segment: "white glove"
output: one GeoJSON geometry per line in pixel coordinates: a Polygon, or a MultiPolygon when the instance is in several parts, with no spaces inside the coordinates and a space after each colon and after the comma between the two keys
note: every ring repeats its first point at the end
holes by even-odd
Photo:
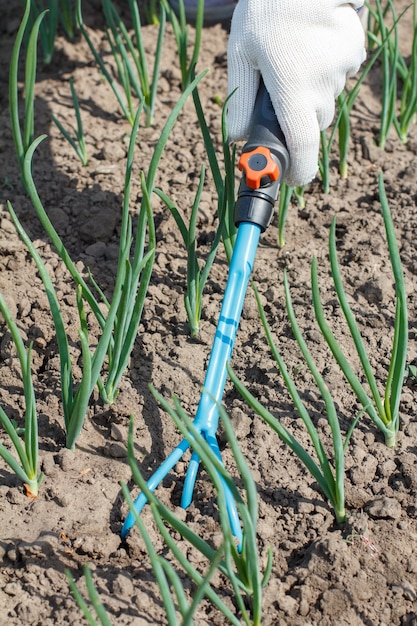
{"type": "Polygon", "coordinates": [[[234,12],[228,46],[228,93],[238,89],[229,101],[227,121],[230,142],[248,138],[254,104],[261,74],[271,98],[274,109],[286,139],[291,161],[285,182],[292,186],[301,186],[310,181],[317,174],[320,132],[331,124],[335,111],[335,99],[343,90],[347,77],[355,75],[365,58],[365,36],[360,20],[354,8],[359,8],[364,0],[353,0],[349,3],[338,0],[240,0],[234,12]]]}

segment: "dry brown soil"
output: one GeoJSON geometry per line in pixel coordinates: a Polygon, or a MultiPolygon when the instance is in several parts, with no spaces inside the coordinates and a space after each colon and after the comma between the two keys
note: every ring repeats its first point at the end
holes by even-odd
{"type": "MultiPolygon", "coordinates": [[[[125,453],[129,415],[135,416],[135,441],[138,463],[147,476],[180,439],[176,429],[148,391],[150,382],[168,398],[175,392],[190,415],[195,414],[228,269],[220,248],[204,296],[202,326],[198,341],[189,338],[183,301],[187,257],[175,222],[156,197],[153,201],[157,231],[156,262],[138,338],[115,404],[107,407],[94,395],[75,453],[65,449],[57,348],[45,292],[27,250],[16,234],[5,204],[9,198],[41,254],[55,284],[74,348],[75,375],[79,358],[74,286],[45,235],[20,184],[8,113],[7,81],[10,52],[22,12],[19,3],[1,0],[0,179],[0,288],[27,342],[33,341],[33,370],[39,418],[40,460],[45,477],[36,500],[27,498],[18,479],[0,462],[0,622],[9,626],[82,624],[83,618],[67,587],[66,567],[79,579],[85,562],[91,563],[99,593],[114,625],[165,624],[164,612],[139,533],[134,529],[124,544],[118,536],[127,511],[118,482],[125,479],[136,495],[125,453]]],[[[417,623],[417,494],[415,383],[408,377],[402,394],[400,430],[396,449],[388,449],[374,424],[365,416],[359,420],[346,455],[346,499],[350,522],[340,528],[314,481],[278,437],[248,407],[228,383],[224,400],[259,493],[259,553],[264,564],[269,545],[274,553],[272,577],[264,592],[264,625],[409,626],[417,623]]],[[[346,288],[382,391],[392,344],[395,295],[378,195],[377,176],[382,168],[401,254],[408,293],[410,332],[408,364],[416,361],[417,183],[417,128],[413,126],[406,146],[392,132],[384,152],[377,147],[382,76],[377,65],[360,94],[353,116],[348,180],[341,180],[332,161],[330,194],[324,195],[319,179],[307,187],[305,209],[293,204],[288,215],[285,248],[279,249],[275,221],[261,239],[254,274],[274,337],[312,415],[329,443],[323,403],[292,337],[284,305],[283,268],[287,270],[300,325],[337,405],[344,432],[360,408],[333,362],[318,331],[311,308],[310,263],[317,255],[325,307],[337,336],[357,368],[350,341],[332,289],[327,258],[329,225],[337,214],[337,245],[346,288]]],[[[74,260],[84,272],[89,267],[103,289],[110,294],[114,279],[129,128],[107,83],[102,78],[83,39],[71,43],[59,36],[52,64],[39,64],[36,91],[36,133],[49,135],[35,156],[34,175],[42,201],[74,260]],[[51,113],[73,124],[68,78],[72,76],[79,97],[90,159],[84,168],[51,121],[51,113]]],[[[234,370],[266,407],[308,446],[307,438],[267,346],[252,292],[248,292],[233,358],[234,370]]],[[[186,104],[166,148],[156,183],[188,214],[206,153],[191,100],[186,104]]],[[[140,201],[139,171],[146,170],[162,125],[180,95],[180,78],[173,36],[169,27],[164,47],[155,126],[140,129],[134,171],[132,215],[140,201]]],[[[210,129],[220,155],[220,110],[215,97],[226,97],[226,29],[219,25],[205,29],[199,69],[210,69],[200,89],[210,129]]],[[[6,327],[0,324],[1,403],[10,416],[21,422],[24,404],[17,360],[6,327]]],[[[216,500],[204,471],[197,483],[194,502],[183,518],[207,540],[218,538],[216,500]]],[[[216,226],[217,199],[211,176],[207,177],[198,225],[200,253],[206,254],[216,226]]],[[[180,463],[157,493],[177,512],[185,466],[180,463]]],[[[95,44],[106,50],[99,7],[85,2],[85,18],[95,44]]],[[[203,601],[195,622],[200,625],[225,623],[210,604],[203,601]]],[[[405,17],[402,29],[402,49],[411,50],[411,17],[405,17]]],[[[150,57],[155,47],[156,27],[144,27],[145,44],[150,57]]],[[[230,589],[220,581],[225,600],[233,607],[230,589]]],[[[150,509],[145,507],[143,518],[152,530],[150,509]]],[[[226,465],[231,465],[227,445],[223,452],[226,465]]]]}

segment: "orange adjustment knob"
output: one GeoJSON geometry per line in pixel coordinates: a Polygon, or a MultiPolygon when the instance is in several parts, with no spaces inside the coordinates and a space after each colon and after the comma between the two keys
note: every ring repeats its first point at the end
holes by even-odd
{"type": "Polygon", "coordinates": [[[277,163],[273,160],[269,149],[262,146],[260,146],[253,150],[242,154],[239,160],[238,167],[240,171],[244,170],[247,186],[253,189],[258,189],[264,182],[266,177],[271,183],[279,179],[280,171],[277,163]]]}

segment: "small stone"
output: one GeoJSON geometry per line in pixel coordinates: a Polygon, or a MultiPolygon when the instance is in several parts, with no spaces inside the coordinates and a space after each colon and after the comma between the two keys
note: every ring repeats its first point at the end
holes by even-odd
{"type": "Polygon", "coordinates": [[[120,426],[112,422],[111,427],[111,438],[115,441],[122,442],[127,440],[127,429],[120,426]]]}
{"type": "Polygon", "coordinates": [[[249,436],[251,428],[252,421],[250,417],[239,407],[233,407],[230,413],[232,423],[235,434],[238,439],[242,440],[249,436]]]}
{"type": "Polygon", "coordinates": [[[107,455],[113,458],[125,458],[127,455],[127,451],[126,446],[123,445],[118,443],[107,443],[106,445],[105,452],[107,455]]]}
{"type": "Polygon", "coordinates": [[[369,502],[365,508],[369,515],[374,518],[379,519],[398,519],[401,515],[401,506],[399,502],[394,498],[385,497],[381,497],[369,502]]]}
{"type": "Polygon", "coordinates": [[[61,209],[57,207],[49,210],[49,217],[56,230],[59,232],[65,231],[69,224],[69,220],[68,215],[61,209]]]}
{"type": "Polygon", "coordinates": [[[106,252],[106,243],[103,241],[98,241],[86,247],[85,252],[87,255],[97,259],[100,258],[104,257],[106,252]]]}
{"type": "Polygon", "coordinates": [[[312,514],[315,509],[315,505],[313,503],[300,500],[297,504],[297,509],[299,514],[300,513],[306,515],[312,514]]]}
{"type": "Polygon", "coordinates": [[[134,593],[134,588],[133,583],[129,575],[127,574],[121,574],[117,576],[112,585],[113,593],[114,594],[120,597],[131,598],[134,593]]]}
{"type": "Polygon", "coordinates": [[[383,154],[383,150],[376,145],[373,137],[370,133],[362,138],[362,154],[363,158],[373,163],[377,163],[381,158],[383,154]]]}
{"type": "Polygon", "coordinates": [[[4,593],[10,596],[15,596],[20,594],[21,592],[21,587],[19,584],[11,582],[6,584],[3,589],[4,593]]]}
{"type": "Polygon", "coordinates": [[[298,608],[298,604],[297,600],[292,597],[288,595],[284,595],[286,596],[280,598],[279,601],[279,605],[282,610],[290,617],[296,614],[298,608]]]}
{"type": "Polygon", "coordinates": [[[401,583],[392,585],[392,590],[400,596],[402,596],[407,600],[411,601],[415,601],[417,597],[415,590],[411,584],[406,581],[401,582],[401,583]]]}
{"type": "Polygon", "coordinates": [[[75,461],[75,453],[67,448],[63,448],[59,453],[57,457],[57,464],[61,467],[62,471],[67,472],[71,471],[74,467],[75,461]]]}
{"type": "Polygon", "coordinates": [[[16,549],[14,548],[13,548],[7,551],[7,558],[12,562],[16,562],[18,559],[18,554],[16,549]]]}

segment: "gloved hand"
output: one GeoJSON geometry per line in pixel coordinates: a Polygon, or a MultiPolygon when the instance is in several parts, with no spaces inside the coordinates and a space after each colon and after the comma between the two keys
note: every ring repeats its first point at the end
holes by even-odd
{"type": "Polygon", "coordinates": [[[320,132],[331,124],[335,111],[335,99],[343,89],[347,78],[355,74],[365,58],[365,36],[360,20],[354,9],[362,5],[364,0],[353,0],[349,3],[338,0],[239,0],[233,16],[228,46],[228,89],[230,93],[239,88],[229,101],[227,121],[230,141],[242,140],[248,136],[255,99],[261,74],[269,93],[278,119],[286,139],[291,161],[285,182],[292,186],[302,186],[311,180],[317,173],[320,132]]]}

